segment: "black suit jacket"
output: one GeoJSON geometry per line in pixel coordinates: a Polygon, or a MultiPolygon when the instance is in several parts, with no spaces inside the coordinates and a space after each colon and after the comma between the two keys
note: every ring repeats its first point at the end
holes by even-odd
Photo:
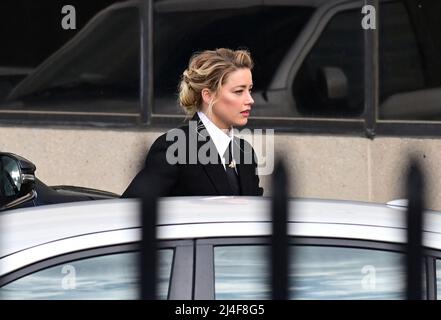
{"type": "MultiPolygon", "coordinates": [[[[190,123],[162,135],[154,142],[149,151],[143,168],[136,176],[121,197],[140,197],[146,193],[160,197],[169,196],[184,196],[233,195],[225,170],[213,142],[199,117],[195,114],[190,123]],[[170,164],[170,155],[173,161],[179,160],[179,162],[170,164]],[[207,164],[207,158],[212,160],[207,164]]],[[[240,183],[241,195],[258,196],[263,195],[263,190],[259,185],[259,178],[256,171],[257,165],[254,151],[247,141],[235,137],[233,154],[237,163],[236,168],[240,183]]]]}

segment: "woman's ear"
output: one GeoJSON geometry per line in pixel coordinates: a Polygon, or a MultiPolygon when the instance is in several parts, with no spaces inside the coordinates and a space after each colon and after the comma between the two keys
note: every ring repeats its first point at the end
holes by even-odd
{"type": "Polygon", "coordinates": [[[204,104],[209,105],[213,98],[213,93],[207,88],[203,88],[201,92],[202,99],[204,104]]]}

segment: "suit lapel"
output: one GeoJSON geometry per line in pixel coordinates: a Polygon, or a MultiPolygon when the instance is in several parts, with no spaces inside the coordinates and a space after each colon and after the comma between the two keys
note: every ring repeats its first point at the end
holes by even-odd
{"type": "Polygon", "coordinates": [[[232,193],[225,170],[223,166],[219,155],[216,148],[207,131],[203,123],[200,119],[196,113],[191,120],[193,121],[197,121],[197,150],[198,154],[201,147],[208,143],[209,145],[209,151],[215,152],[216,154],[211,156],[216,157],[217,161],[218,162],[214,163],[202,164],[198,161],[198,165],[202,167],[210,179],[214,187],[219,195],[231,195],[232,193]]]}
{"type": "Polygon", "coordinates": [[[219,195],[232,195],[232,191],[227,178],[225,170],[222,164],[222,163],[218,164],[208,164],[203,166],[203,167],[219,195]]]}

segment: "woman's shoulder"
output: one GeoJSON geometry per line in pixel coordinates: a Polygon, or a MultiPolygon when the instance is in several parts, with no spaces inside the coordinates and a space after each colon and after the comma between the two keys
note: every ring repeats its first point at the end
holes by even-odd
{"type": "Polygon", "coordinates": [[[151,148],[155,147],[168,146],[174,143],[179,139],[184,138],[182,139],[187,139],[189,131],[189,127],[188,124],[185,124],[181,126],[176,128],[171,129],[157,137],[155,141],[153,143],[151,148]]]}

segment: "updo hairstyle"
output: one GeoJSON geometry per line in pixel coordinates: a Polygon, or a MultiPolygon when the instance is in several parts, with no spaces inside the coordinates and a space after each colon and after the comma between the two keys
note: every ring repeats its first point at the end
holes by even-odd
{"type": "MultiPolygon", "coordinates": [[[[246,68],[253,69],[253,62],[249,52],[245,50],[233,50],[225,48],[220,48],[215,50],[208,50],[193,54],[189,62],[188,68],[183,72],[179,87],[179,103],[187,115],[191,117],[195,112],[201,110],[202,106],[202,89],[207,88],[211,91],[217,93],[226,81],[229,74],[239,69],[246,68]]],[[[209,111],[215,102],[216,101],[212,101],[209,107],[209,111]]]]}

